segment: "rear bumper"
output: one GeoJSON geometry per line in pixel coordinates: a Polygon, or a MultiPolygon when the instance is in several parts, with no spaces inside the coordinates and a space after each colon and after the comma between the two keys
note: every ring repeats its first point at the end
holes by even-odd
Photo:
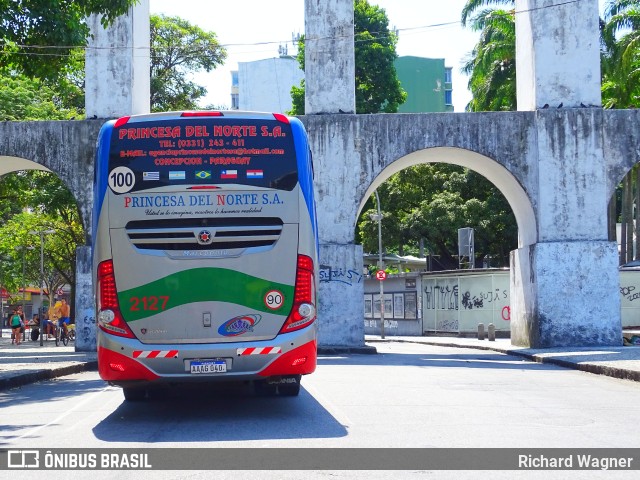
{"type": "Polygon", "coordinates": [[[275,376],[305,375],[315,371],[317,360],[317,330],[314,324],[306,329],[278,336],[273,341],[244,343],[164,345],[145,345],[135,339],[127,339],[99,332],[98,337],[98,368],[101,378],[113,384],[123,386],[141,382],[161,383],[224,382],[262,379],[275,376]],[[190,371],[190,361],[205,359],[226,360],[227,371],[223,373],[193,374],[190,371]]]}

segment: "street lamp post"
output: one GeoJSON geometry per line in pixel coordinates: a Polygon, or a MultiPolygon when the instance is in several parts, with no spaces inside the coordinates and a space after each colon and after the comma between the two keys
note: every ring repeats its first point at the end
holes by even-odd
{"type": "MultiPolygon", "coordinates": [[[[371,216],[372,220],[378,221],[379,259],[379,269],[384,271],[384,265],[382,249],[381,223],[382,219],[382,215],[380,207],[380,202],[377,190],[374,191],[376,198],[377,210],[378,214],[372,214],[371,216]]],[[[383,281],[381,278],[379,281],[380,293],[380,303],[381,325],[380,331],[381,333],[381,339],[385,339],[384,314],[384,294],[383,281]]]]}
{"type": "MultiPolygon", "coordinates": [[[[15,249],[22,252],[22,311],[25,316],[25,322],[26,320],[26,310],[25,306],[26,300],[26,296],[25,273],[25,250],[32,250],[36,247],[28,246],[16,246],[15,249]]],[[[23,340],[27,339],[26,338],[26,328],[23,334],[23,340]]]]}
{"type": "MultiPolygon", "coordinates": [[[[44,234],[50,234],[55,233],[55,230],[51,229],[50,230],[32,231],[28,232],[31,234],[40,236],[41,255],[40,256],[40,295],[41,307],[43,302],[42,302],[44,287],[44,234]]],[[[43,319],[40,319],[40,346],[43,346],[44,330],[44,323],[43,319]]]]}

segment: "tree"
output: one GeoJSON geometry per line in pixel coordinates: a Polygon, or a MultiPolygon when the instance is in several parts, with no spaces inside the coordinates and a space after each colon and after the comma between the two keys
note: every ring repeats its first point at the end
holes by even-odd
{"type": "MultiPolygon", "coordinates": [[[[406,93],[402,89],[393,63],[397,56],[396,50],[397,38],[395,32],[389,30],[389,21],[384,9],[374,5],[370,5],[367,0],[354,0],[354,23],[356,112],[361,114],[382,112],[389,113],[397,112],[398,108],[406,99],[406,93]]],[[[303,79],[300,86],[292,86],[292,109],[290,113],[296,115],[304,115],[304,97],[305,87],[303,79]]],[[[304,71],[304,35],[298,42],[298,53],[297,57],[300,66],[304,71]]]]}
{"type": "MultiPolygon", "coordinates": [[[[482,176],[465,168],[443,164],[426,164],[408,168],[394,175],[378,189],[383,213],[382,227],[386,250],[402,255],[418,253],[419,239],[423,239],[429,253],[436,256],[440,268],[457,268],[457,229],[465,227],[475,228],[476,252],[494,257],[500,267],[508,264],[510,250],[517,247],[517,226],[511,209],[505,198],[482,176]]],[[[371,198],[365,205],[359,222],[357,235],[366,251],[377,251],[377,222],[370,219],[370,214],[377,212],[371,198]]]]}
{"type": "Polygon", "coordinates": [[[0,68],[9,67],[29,77],[37,77],[48,82],[55,81],[73,59],[69,52],[75,47],[85,47],[90,33],[85,18],[92,14],[102,15],[102,24],[106,26],[112,23],[115,19],[128,11],[129,7],[135,4],[137,0],[3,0],[0,3],[0,37],[2,41],[2,48],[0,58],[0,68]]]}
{"type": "Polygon", "coordinates": [[[169,17],[152,15],[150,19],[152,53],[151,60],[151,111],[189,110],[198,108],[197,101],[208,93],[206,89],[188,80],[188,74],[193,71],[203,70],[208,72],[223,64],[227,54],[225,49],[220,45],[213,32],[206,32],[184,20],[177,17],[169,17]]]}
{"type": "Polygon", "coordinates": [[[47,172],[33,171],[19,172],[3,176],[0,180],[0,203],[4,208],[2,213],[3,219],[0,229],[0,259],[4,259],[2,275],[3,287],[15,291],[22,286],[22,250],[15,249],[30,246],[35,250],[24,250],[25,258],[25,282],[29,285],[40,285],[40,252],[39,237],[28,232],[55,229],[55,234],[46,236],[44,279],[45,290],[50,297],[61,287],[66,284],[70,285],[74,297],[76,264],[75,257],[77,246],[85,244],[85,236],[76,204],[70,192],[58,177],[47,172]]]}
{"type": "MultiPolygon", "coordinates": [[[[636,0],[610,0],[605,3],[604,17],[601,21],[601,46],[602,94],[603,108],[638,108],[640,102],[640,2],[636,0]]],[[[637,260],[640,250],[640,182],[640,169],[637,164],[627,174],[612,196],[609,207],[609,240],[616,240],[616,223],[621,222],[621,239],[619,262],[623,264],[634,259],[634,252],[637,260]],[[634,201],[636,207],[634,216],[634,201]]]]}
{"type": "Polygon", "coordinates": [[[515,56],[516,47],[515,32],[515,12],[512,8],[508,10],[493,8],[482,8],[490,6],[513,6],[515,2],[511,1],[483,0],[469,0],[462,10],[461,17],[461,23],[475,31],[480,31],[480,38],[461,70],[469,76],[468,86],[473,96],[466,109],[470,111],[507,111],[516,109],[516,79],[515,56]]]}
{"type": "Polygon", "coordinates": [[[515,14],[513,10],[507,11],[497,9],[479,12],[473,19],[471,25],[472,29],[481,32],[479,40],[463,67],[463,72],[469,76],[468,86],[473,95],[472,99],[466,109],[470,111],[511,111],[517,109],[516,100],[515,29],[515,14]]]}
{"type": "Polygon", "coordinates": [[[41,120],[67,120],[82,115],[82,109],[75,108],[72,97],[74,90],[76,95],[83,96],[80,91],[72,88],[71,84],[67,84],[65,89],[62,93],[53,85],[48,85],[36,78],[31,78],[15,73],[5,72],[0,74],[0,121],[41,120]]]}
{"type": "Polygon", "coordinates": [[[617,0],[606,2],[605,7],[604,18],[601,22],[602,68],[602,85],[603,107],[608,108],[638,108],[640,104],[640,2],[636,0],[617,0]]]}

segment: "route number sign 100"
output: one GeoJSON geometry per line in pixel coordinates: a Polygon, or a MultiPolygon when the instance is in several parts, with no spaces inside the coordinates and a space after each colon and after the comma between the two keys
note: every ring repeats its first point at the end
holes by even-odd
{"type": "Polygon", "coordinates": [[[126,193],[130,191],[135,184],[135,176],[133,171],[127,167],[122,166],[114,168],[110,173],[108,179],[109,183],[109,187],[116,193],[126,193]]]}

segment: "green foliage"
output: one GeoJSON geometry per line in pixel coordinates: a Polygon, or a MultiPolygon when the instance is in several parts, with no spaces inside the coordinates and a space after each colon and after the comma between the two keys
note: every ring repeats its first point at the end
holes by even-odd
{"type": "Polygon", "coordinates": [[[507,111],[516,110],[516,75],[515,52],[516,48],[515,33],[515,13],[513,9],[508,10],[498,9],[480,9],[488,4],[508,4],[513,5],[514,2],[481,1],[471,0],[463,7],[462,22],[465,26],[470,22],[470,28],[475,31],[480,31],[480,37],[478,42],[464,64],[462,71],[469,76],[468,86],[473,96],[466,108],[470,111],[507,111]]]}
{"type": "Polygon", "coordinates": [[[85,236],[76,204],[70,192],[56,176],[46,172],[33,170],[13,173],[0,177],[0,201],[2,221],[0,228],[0,260],[2,269],[0,279],[4,287],[15,291],[22,283],[22,257],[24,252],[25,268],[25,283],[29,285],[40,285],[40,237],[28,232],[55,229],[55,234],[45,235],[44,266],[44,274],[45,288],[47,292],[54,292],[64,284],[75,285],[75,254],[77,246],[85,244],[85,236]],[[32,251],[22,247],[35,247],[32,251]]]}
{"type": "Polygon", "coordinates": [[[151,111],[189,110],[198,108],[198,100],[206,95],[207,91],[204,87],[195,84],[187,78],[191,72],[202,70],[208,72],[223,64],[227,54],[225,49],[219,44],[214,33],[205,31],[181,18],[152,15],[150,19],[152,53],[151,60],[151,111]]]}
{"type": "Polygon", "coordinates": [[[61,84],[64,90],[57,89],[58,85],[46,85],[40,80],[35,78],[31,79],[23,75],[6,73],[0,73],[0,121],[37,120],[68,120],[80,115],[82,109],[74,108],[71,96],[74,92],[82,97],[69,83],[61,84]]]}
{"type": "Polygon", "coordinates": [[[602,89],[603,107],[608,108],[638,108],[640,104],[640,1],[627,0],[606,1],[604,18],[601,22],[602,68],[602,89]]]}
{"type": "MultiPolygon", "coordinates": [[[[389,113],[397,112],[398,108],[406,99],[407,94],[401,88],[393,62],[397,57],[396,51],[397,37],[395,33],[389,30],[389,22],[385,10],[377,6],[369,4],[367,0],[354,0],[355,60],[355,76],[356,112],[361,114],[382,112],[389,113]]],[[[292,99],[293,107],[289,114],[304,115],[304,92],[305,86],[303,81],[300,86],[292,86],[292,99]]],[[[304,36],[298,43],[298,53],[297,58],[300,66],[304,71],[304,36]]]]}
{"type": "Polygon", "coordinates": [[[75,47],[85,47],[90,32],[85,20],[91,14],[102,14],[102,24],[106,26],[129,9],[138,0],[0,0],[0,37],[3,41],[0,45],[0,68],[9,67],[29,77],[37,77],[48,82],[57,80],[68,65],[74,61],[70,51],[75,47]]]}
{"type": "MultiPolygon", "coordinates": [[[[488,254],[497,259],[496,264],[508,266],[510,250],[517,247],[517,226],[511,209],[506,200],[489,181],[473,171],[452,165],[440,164],[426,164],[408,168],[394,175],[379,188],[383,218],[383,247],[386,251],[402,255],[418,253],[419,239],[423,237],[427,251],[436,256],[441,268],[457,268],[457,229],[472,226],[475,230],[475,249],[478,255],[483,256],[488,254]]],[[[377,252],[377,221],[371,220],[370,215],[376,212],[373,196],[365,206],[358,222],[357,235],[365,251],[377,252]]]]}

